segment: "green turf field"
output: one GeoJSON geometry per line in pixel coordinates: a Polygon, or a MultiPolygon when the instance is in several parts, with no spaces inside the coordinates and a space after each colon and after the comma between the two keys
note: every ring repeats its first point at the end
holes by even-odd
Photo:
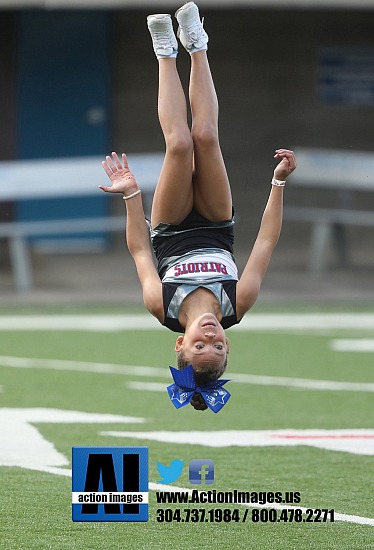
{"type": "MultiPolygon", "coordinates": [[[[83,317],[80,329],[42,329],[27,310],[29,330],[0,330],[0,480],[1,484],[0,517],[0,548],[9,549],[180,549],[232,548],[269,549],[368,549],[374,547],[374,351],[335,351],[336,342],[349,339],[374,341],[374,329],[357,326],[319,330],[301,327],[253,331],[228,331],[231,347],[227,377],[234,379],[227,386],[233,397],[219,414],[195,411],[189,406],[176,411],[168,398],[165,387],[172,382],[166,367],[174,361],[173,347],[175,336],[165,329],[151,330],[87,327],[83,317]],[[149,450],[149,521],[145,523],[74,523],[71,519],[71,451],[73,446],[147,446],[149,450]],[[197,487],[189,483],[188,464],[191,459],[212,459],[215,466],[214,484],[197,486],[203,490],[263,492],[299,492],[301,502],[286,507],[335,510],[335,522],[251,522],[252,512],[256,505],[199,504],[198,509],[238,509],[241,520],[248,509],[247,521],[157,522],[157,509],[193,509],[196,505],[156,504],[156,491],[165,490],[158,483],[157,461],[167,465],[174,459],[186,461],[181,476],[173,485],[186,491],[197,487]],[[120,415],[129,419],[108,421],[104,414],[120,415]]],[[[119,310],[89,310],[68,312],[75,315],[88,314],[93,321],[103,314],[116,318],[119,310]]],[[[51,311],[36,311],[47,324],[51,311]]],[[[23,316],[7,312],[15,320],[23,316]]]]}

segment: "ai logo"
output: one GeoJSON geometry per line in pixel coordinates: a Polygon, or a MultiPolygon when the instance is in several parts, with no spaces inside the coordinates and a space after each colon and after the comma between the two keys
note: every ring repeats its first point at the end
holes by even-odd
{"type": "Polygon", "coordinates": [[[85,522],[96,521],[136,522],[148,521],[148,447],[73,447],[72,452],[72,520],[85,522]]]}

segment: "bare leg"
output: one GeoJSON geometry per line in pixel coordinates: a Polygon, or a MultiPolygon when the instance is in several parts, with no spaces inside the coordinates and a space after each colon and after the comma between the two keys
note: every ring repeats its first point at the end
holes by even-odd
{"type": "Polygon", "coordinates": [[[151,221],[152,228],[161,222],[178,224],[188,215],[192,208],[193,200],[192,174],[193,158],[193,144],[187,121],[187,111],[185,97],[176,66],[176,59],[172,58],[159,59],[159,84],[158,111],[160,123],[166,143],[166,154],[159,180],[155,191],[152,208],[151,221]]]}
{"type": "Polygon", "coordinates": [[[190,100],[192,115],[192,133],[194,149],[194,175],[193,179],[194,187],[194,206],[197,211],[212,221],[220,221],[230,219],[232,215],[232,201],[230,185],[219,143],[218,130],[218,101],[207,57],[206,51],[200,51],[191,55],[190,100]]]}

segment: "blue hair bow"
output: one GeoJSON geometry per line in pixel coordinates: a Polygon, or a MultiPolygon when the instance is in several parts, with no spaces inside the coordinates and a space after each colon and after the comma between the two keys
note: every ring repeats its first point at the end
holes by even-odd
{"type": "Polygon", "coordinates": [[[178,409],[190,403],[195,392],[200,393],[208,407],[217,414],[227,402],[230,397],[230,393],[221,387],[230,380],[215,380],[199,387],[196,382],[192,365],[188,365],[184,370],[179,370],[169,366],[174,382],[175,383],[167,387],[168,394],[174,406],[178,409]]]}

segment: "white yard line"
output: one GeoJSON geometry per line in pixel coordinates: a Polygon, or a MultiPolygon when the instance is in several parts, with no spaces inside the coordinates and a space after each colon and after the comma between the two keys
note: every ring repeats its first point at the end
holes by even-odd
{"type": "Polygon", "coordinates": [[[151,378],[154,377],[171,378],[167,369],[147,366],[125,365],[89,362],[50,359],[32,358],[27,358],[8,356],[0,356],[0,366],[15,368],[23,368],[71,371],[80,372],[86,372],[104,374],[115,374],[135,376],[151,378]]]}
{"type": "Polygon", "coordinates": [[[374,456],[374,430],[366,429],[336,429],[332,430],[322,429],[281,429],[279,430],[229,430],[207,431],[117,431],[113,430],[98,432],[102,435],[123,439],[130,438],[142,441],[154,441],[171,444],[182,445],[199,445],[214,448],[237,447],[272,447],[276,446],[286,447],[305,446],[337,452],[344,452],[359,455],[374,456]]]}
{"type": "MultiPolygon", "coordinates": [[[[34,358],[27,358],[8,356],[0,356],[0,367],[21,368],[29,368],[83,372],[97,373],[102,374],[116,374],[134,377],[157,378],[165,378],[171,381],[171,377],[168,369],[146,366],[124,365],[105,363],[100,363],[34,358]]],[[[266,376],[236,373],[229,373],[232,382],[239,382],[247,384],[267,386],[277,386],[310,390],[327,391],[347,391],[374,392],[374,383],[345,382],[324,380],[316,380],[300,378],[266,376]]],[[[151,388],[148,382],[148,388],[141,388],[150,391],[160,391],[159,386],[151,388]]],[[[130,382],[134,390],[141,389],[137,382],[130,382]]]]}
{"type": "Polygon", "coordinates": [[[166,389],[166,387],[165,383],[149,382],[143,382],[129,381],[126,385],[128,389],[132,390],[141,391],[147,391],[160,392],[164,393],[166,389]]]}
{"type": "Polygon", "coordinates": [[[143,314],[135,315],[122,315],[94,314],[86,315],[82,314],[72,315],[55,315],[28,315],[24,316],[12,315],[4,316],[0,317],[0,330],[6,331],[90,331],[111,332],[129,330],[160,330],[162,328],[158,321],[150,315],[143,314]]]}
{"type": "Polygon", "coordinates": [[[233,381],[257,385],[279,386],[296,388],[301,389],[327,391],[355,391],[374,392],[374,383],[347,382],[323,380],[317,380],[300,378],[265,376],[257,375],[229,373],[233,381]]]}
{"type": "MultiPolygon", "coordinates": [[[[131,330],[163,330],[157,320],[150,315],[146,314],[123,315],[95,314],[86,315],[78,314],[76,315],[5,315],[0,317],[0,331],[54,331],[58,330],[71,331],[92,331],[109,332],[131,330]]],[[[302,331],[307,330],[316,331],[336,329],[363,330],[374,330],[374,313],[351,313],[269,314],[263,313],[253,314],[249,313],[239,324],[234,326],[231,330],[236,331],[302,331]]]]}
{"type": "Polygon", "coordinates": [[[366,313],[322,313],[300,314],[249,314],[241,321],[240,325],[235,325],[232,330],[239,331],[284,331],[290,330],[294,331],[309,330],[350,329],[356,330],[361,329],[374,331],[374,314],[366,313]]]}
{"type": "Polygon", "coordinates": [[[347,352],[374,352],[374,339],[346,338],[348,339],[335,339],[331,340],[330,344],[330,348],[334,351],[347,352]]]}

